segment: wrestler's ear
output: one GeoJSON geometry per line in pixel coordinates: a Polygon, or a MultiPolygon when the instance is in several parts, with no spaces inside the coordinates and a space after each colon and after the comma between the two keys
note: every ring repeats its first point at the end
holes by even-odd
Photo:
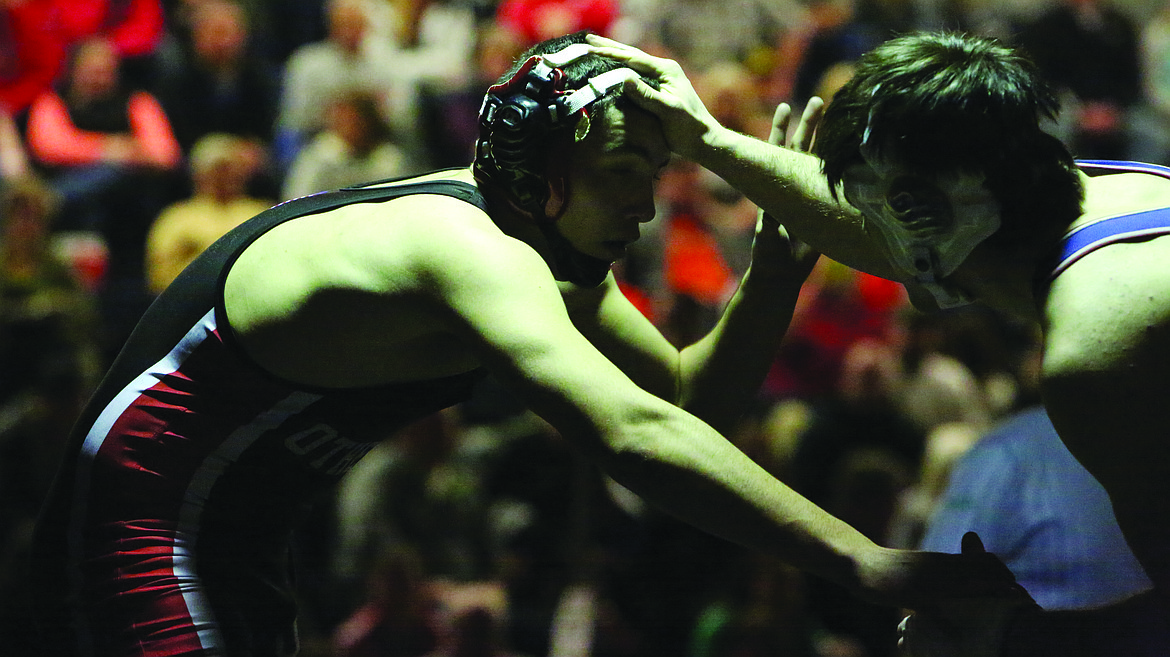
{"type": "Polygon", "coordinates": [[[568,202],[567,163],[568,157],[554,158],[550,158],[546,168],[546,180],[548,187],[548,199],[545,206],[545,216],[556,220],[565,210],[568,202]]]}

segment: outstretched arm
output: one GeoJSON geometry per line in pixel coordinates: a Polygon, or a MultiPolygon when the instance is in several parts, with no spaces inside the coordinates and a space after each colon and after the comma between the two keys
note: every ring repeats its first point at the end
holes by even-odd
{"type": "MultiPolygon", "coordinates": [[[[714,328],[699,341],[680,350],[668,342],[623,296],[611,279],[598,295],[596,306],[577,306],[572,315],[577,327],[630,378],[643,388],[689,411],[724,434],[733,429],[755,399],[789,325],[803,283],[819,256],[810,247],[789,238],[785,229],[774,218],[761,212],[758,217],[751,264],[714,328]]],[[[794,130],[790,146],[805,149],[819,113],[819,104],[811,104],[794,130]]],[[[787,104],[781,104],[774,113],[771,141],[778,144],[789,131],[792,110],[787,104]]]]}
{"type": "MultiPolygon", "coordinates": [[[[800,288],[820,256],[807,245],[791,238],[783,225],[772,215],[760,209],[758,213],[751,265],[714,329],[696,343],[681,350],[679,402],[682,406],[722,431],[729,430],[745,409],[745,405],[757,394],[792,319],[800,288]]],[[[803,151],[807,149],[821,109],[821,103],[809,103],[793,132],[788,147],[803,151]]],[[[772,144],[784,143],[792,115],[792,107],[783,103],[776,108],[768,141],[772,144]]]]}
{"type": "Polygon", "coordinates": [[[867,236],[860,213],[844,202],[833,197],[815,156],[766,142],[725,128],[707,111],[677,61],[652,56],[636,48],[601,37],[589,36],[589,42],[597,54],[622,61],[641,74],[658,79],[661,86],[657,91],[640,80],[626,82],[625,92],[632,100],[661,118],[671,149],[719,175],[762,208],[780,219],[792,234],[834,260],[871,274],[891,278],[893,272],[867,236]]]}
{"type": "Polygon", "coordinates": [[[1011,575],[993,558],[969,559],[963,556],[892,550],[879,547],[847,524],[821,510],[764,471],[708,425],[670,403],[640,389],[574,328],[544,261],[521,244],[463,230],[448,234],[435,230],[433,221],[408,240],[421,261],[410,267],[450,330],[460,341],[473,346],[476,356],[522,396],[526,403],[599,464],[611,476],[663,510],[715,535],[774,554],[802,569],[842,584],[860,596],[894,605],[916,606],[927,600],[1005,586],[1011,575]]]}

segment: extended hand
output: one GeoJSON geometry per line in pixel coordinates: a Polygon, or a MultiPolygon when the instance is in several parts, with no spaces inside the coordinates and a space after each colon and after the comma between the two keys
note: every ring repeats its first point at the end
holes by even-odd
{"type": "MultiPolygon", "coordinates": [[[[786,275],[796,275],[801,282],[807,277],[821,255],[805,243],[791,237],[781,222],[761,209],[758,213],[755,241],[753,245],[753,263],[779,262],[786,275]]],[[[823,112],[824,103],[819,97],[813,97],[807,104],[799,122],[790,136],[789,131],[793,109],[786,103],[780,103],[774,113],[768,142],[777,145],[783,144],[788,148],[804,152],[809,149],[816,126],[823,112]]]]}
{"type": "MultiPolygon", "coordinates": [[[[898,644],[901,654],[907,657],[996,657],[1001,653],[1004,640],[1011,621],[1021,610],[1037,608],[1036,604],[1022,587],[1015,585],[1005,590],[989,594],[940,600],[936,604],[922,607],[902,621],[898,629],[899,635],[898,644]]],[[[978,538],[972,531],[963,537],[962,552],[963,556],[977,556],[987,554],[978,538]]]]}

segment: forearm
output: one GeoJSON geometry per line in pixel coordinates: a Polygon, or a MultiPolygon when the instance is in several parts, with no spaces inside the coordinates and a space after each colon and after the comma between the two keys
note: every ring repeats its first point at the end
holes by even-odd
{"type": "Polygon", "coordinates": [[[797,568],[838,583],[857,593],[863,587],[864,573],[884,551],[841,520],[833,517],[774,478],[723,438],[693,417],[676,411],[663,418],[651,417],[623,431],[622,448],[605,453],[598,459],[607,473],[655,506],[685,522],[724,539],[774,555],[797,568]]]}
{"type": "Polygon", "coordinates": [[[841,199],[834,199],[821,170],[820,160],[812,155],[774,145],[720,126],[710,126],[697,147],[689,156],[699,164],[720,176],[784,225],[794,237],[807,243],[830,258],[856,269],[887,278],[893,275],[883,257],[866,235],[861,215],[841,199]]]}
{"type": "Polygon", "coordinates": [[[700,341],[682,350],[680,354],[679,402],[682,407],[726,435],[749,408],[768,372],[793,316],[802,281],[770,272],[766,265],[753,265],[745,275],[737,291],[725,309],[716,327],[700,341]]]}

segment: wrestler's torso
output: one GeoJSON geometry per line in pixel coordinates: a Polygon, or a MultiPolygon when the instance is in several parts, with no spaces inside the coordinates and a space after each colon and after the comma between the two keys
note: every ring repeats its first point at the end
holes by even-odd
{"type": "MultiPolygon", "coordinates": [[[[274,208],[230,232],[195,261],[149,309],[81,417],[61,471],[38,528],[35,566],[45,600],[47,631],[61,651],[132,655],[135,649],[154,654],[215,648],[274,655],[291,648],[293,609],[287,549],[289,536],[308,505],[381,439],[414,420],[467,398],[479,372],[467,367],[420,379],[408,377],[362,387],[318,386],[284,379],[256,363],[237,341],[223,297],[224,282],[241,252],[274,230],[303,221],[318,222],[355,203],[368,209],[401,194],[440,194],[483,209],[483,200],[472,185],[447,182],[407,188],[357,188],[295,200],[274,208]]],[[[320,339],[331,339],[323,326],[320,339]]]]}
{"type": "Polygon", "coordinates": [[[1085,214],[1071,229],[1075,231],[1100,231],[1099,240],[1078,251],[1075,232],[1066,241],[1069,258],[1052,281],[1043,300],[1044,356],[1042,370],[1044,403],[1065,445],[1109,492],[1120,523],[1134,551],[1158,587],[1168,586],[1170,532],[1151,532],[1150,513],[1159,527],[1170,527],[1165,519],[1170,511],[1170,453],[1166,449],[1166,431],[1170,424],[1170,409],[1165,402],[1165,377],[1170,358],[1170,232],[1164,224],[1170,204],[1170,171],[1120,164],[1122,170],[1110,169],[1087,180],[1085,214]],[[1152,220],[1147,231],[1129,231],[1144,219],[1152,220]]]}

